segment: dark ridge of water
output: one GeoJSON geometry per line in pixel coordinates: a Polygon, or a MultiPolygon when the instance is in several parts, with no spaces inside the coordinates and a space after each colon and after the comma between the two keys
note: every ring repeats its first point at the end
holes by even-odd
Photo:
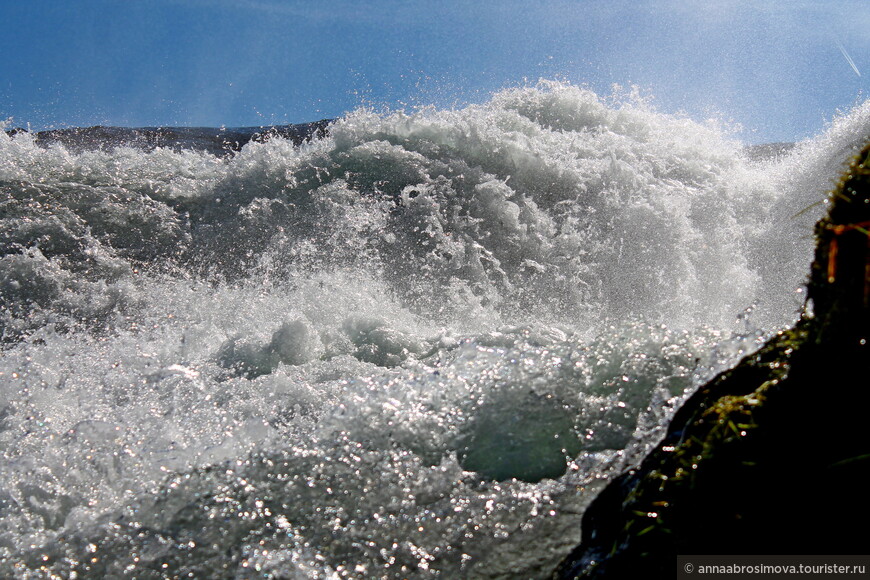
{"type": "MultiPolygon", "coordinates": [[[[326,135],[333,120],[326,119],[319,121],[299,124],[268,126],[225,128],[193,127],[152,127],[134,128],[102,126],[48,130],[33,133],[37,144],[45,147],[59,142],[74,152],[93,150],[109,150],[122,146],[129,146],[148,151],[158,148],[170,148],[176,150],[190,150],[206,152],[220,156],[232,155],[250,141],[264,141],[273,137],[289,139],[298,145],[326,135]]],[[[28,131],[19,127],[6,132],[11,135],[28,131]]]]}
{"type": "MultiPolygon", "coordinates": [[[[44,146],[60,143],[75,152],[91,150],[109,150],[121,146],[129,146],[148,151],[161,147],[177,150],[190,150],[206,152],[220,156],[232,155],[250,141],[262,142],[275,136],[291,140],[297,146],[316,138],[326,137],[333,119],[326,119],[313,122],[297,124],[226,128],[202,127],[150,127],[136,128],[101,126],[47,130],[33,133],[37,144],[44,146]]],[[[790,152],[796,144],[792,142],[774,142],[746,146],[746,152],[753,161],[762,161],[776,159],[790,152]]],[[[28,131],[22,128],[14,128],[6,132],[11,135],[28,131]]]]}

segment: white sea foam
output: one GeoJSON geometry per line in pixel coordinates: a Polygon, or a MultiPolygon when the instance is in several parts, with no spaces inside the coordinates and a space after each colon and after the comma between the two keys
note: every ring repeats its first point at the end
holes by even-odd
{"type": "Polygon", "coordinates": [[[378,114],[360,109],[333,123],[329,137],[298,147],[279,139],[249,144],[233,158],[220,159],[203,153],[122,149],[74,154],[58,145],[42,150],[26,134],[0,135],[0,291],[3,340],[0,376],[0,570],[4,576],[39,578],[46,572],[83,577],[397,577],[544,577],[579,538],[579,515],[603,481],[654,440],[675,406],[711,373],[758,345],[763,335],[796,318],[812,246],[812,224],[825,210],[820,202],[844,160],[869,134],[867,104],[836,120],[827,132],[778,159],[757,162],[716,126],[658,113],[636,98],[606,99],[571,85],[546,83],[496,94],[489,103],[455,111],[378,114]]]}

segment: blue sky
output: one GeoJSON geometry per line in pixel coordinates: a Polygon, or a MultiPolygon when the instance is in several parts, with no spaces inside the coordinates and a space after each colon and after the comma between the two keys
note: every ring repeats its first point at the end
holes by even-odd
{"type": "Polygon", "coordinates": [[[294,123],[338,116],[361,105],[407,109],[427,105],[446,107],[484,101],[496,90],[556,77],[610,95],[612,84],[637,85],[659,110],[702,119],[717,117],[743,125],[742,138],[749,142],[803,139],[821,131],[832,115],[868,98],[870,73],[870,0],[815,1],[675,0],[621,2],[617,0],[466,1],[358,0],[347,1],[239,0],[7,0],[0,5],[0,117],[34,129],[101,124],[132,126],[176,125],[231,126],[294,123]]]}

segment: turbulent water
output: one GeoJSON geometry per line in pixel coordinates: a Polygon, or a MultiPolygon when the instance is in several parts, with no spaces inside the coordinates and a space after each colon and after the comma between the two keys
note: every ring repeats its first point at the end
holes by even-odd
{"type": "Polygon", "coordinates": [[[544,578],[579,540],[582,511],[605,482],[656,440],[675,406],[702,382],[798,315],[812,248],[812,223],[824,212],[823,198],[848,155],[870,132],[870,104],[835,120],[824,134],[772,159],[754,157],[716,124],[659,114],[635,98],[604,98],[577,87],[547,83],[495,94],[488,103],[455,111],[423,110],[412,114],[357,111],[332,123],[327,136],[299,146],[281,137],[247,144],[235,155],[126,147],[86,151],[57,144],[41,148],[28,133],[0,136],[0,576],[16,578],[544,578]]]}

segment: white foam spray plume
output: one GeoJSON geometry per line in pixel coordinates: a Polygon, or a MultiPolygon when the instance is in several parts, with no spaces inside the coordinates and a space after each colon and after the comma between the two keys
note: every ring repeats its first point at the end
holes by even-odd
{"type": "Polygon", "coordinates": [[[497,93],[489,102],[459,110],[380,114],[358,110],[332,124],[329,136],[298,148],[281,139],[249,144],[233,158],[164,149],[75,152],[58,145],[42,150],[28,134],[0,135],[0,322],[3,341],[0,365],[0,577],[159,577],[169,575],[220,578],[544,578],[579,539],[579,517],[601,484],[654,441],[675,408],[700,383],[796,317],[811,256],[813,222],[825,211],[821,202],[848,154],[870,134],[870,107],[866,103],[833,122],[827,132],[787,153],[762,159],[714,126],[658,113],[638,99],[606,99],[571,84],[546,83],[497,93]]]}

